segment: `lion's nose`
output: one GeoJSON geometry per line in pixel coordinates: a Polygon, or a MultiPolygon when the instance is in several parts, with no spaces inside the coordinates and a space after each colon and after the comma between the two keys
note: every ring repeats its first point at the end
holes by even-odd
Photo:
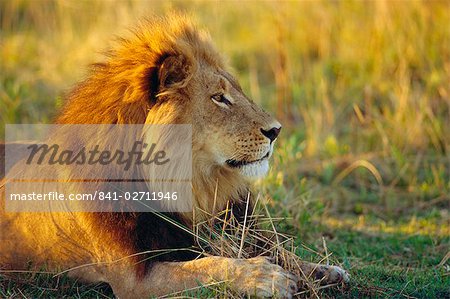
{"type": "Polygon", "coordinates": [[[268,138],[269,138],[271,143],[277,138],[281,130],[281,126],[279,127],[274,127],[269,130],[267,130],[261,129],[262,134],[268,138]]]}

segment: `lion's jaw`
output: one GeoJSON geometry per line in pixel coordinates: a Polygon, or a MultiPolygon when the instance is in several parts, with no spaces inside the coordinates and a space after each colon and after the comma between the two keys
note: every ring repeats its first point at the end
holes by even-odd
{"type": "Polygon", "coordinates": [[[222,167],[230,169],[242,176],[246,179],[251,180],[255,180],[264,177],[268,172],[270,167],[269,166],[270,162],[269,161],[273,153],[274,142],[269,145],[269,149],[266,151],[262,150],[260,155],[252,160],[243,160],[239,161],[234,159],[228,158],[219,158],[218,162],[222,167]]]}
{"type": "Polygon", "coordinates": [[[240,174],[251,179],[255,179],[263,177],[266,175],[269,169],[269,163],[268,158],[263,158],[263,159],[253,162],[250,163],[239,167],[238,170],[240,174]]]}

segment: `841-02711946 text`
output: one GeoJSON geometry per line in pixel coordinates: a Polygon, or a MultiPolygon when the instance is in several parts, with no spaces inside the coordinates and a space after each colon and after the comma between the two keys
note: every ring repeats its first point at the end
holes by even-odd
{"type": "Polygon", "coordinates": [[[93,201],[97,200],[102,201],[117,201],[121,200],[132,201],[161,201],[159,200],[176,201],[178,198],[178,192],[161,192],[163,191],[155,192],[136,192],[138,191],[130,192],[102,192],[96,191],[93,193],[71,193],[67,195],[60,192],[53,191],[45,193],[38,193],[34,192],[28,193],[11,193],[9,197],[10,201],[25,201],[29,200],[36,201],[62,201],[66,200],[73,201],[93,201]]]}

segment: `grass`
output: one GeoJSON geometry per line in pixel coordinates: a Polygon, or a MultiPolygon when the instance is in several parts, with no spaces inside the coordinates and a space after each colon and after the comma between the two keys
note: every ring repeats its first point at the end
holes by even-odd
{"type": "Polygon", "coordinates": [[[407,235],[398,233],[386,234],[352,230],[348,228],[344,230],[335,230],[325,227],[320,230],[329,237],[328,250],[338,257],[352,274],[353,281],[342,293],[332,291],[333,297],[352,297],[359,298],[363,296],[376,297],[393,297],[400,298],[409,296],[419,298],[443,298],[448,297],[448,289],[449,281],[445,268],[436,266],[442,261],[442,255],[448,248],[448,240],[427,235],[407,235]]]}
{"type": "MultiPolygon", "coordinates": [[[[361,2],[353,1],[331,2],[326,1],[217,3],[209,2],[145,2],[123,1],[113,6],[104,1],[82,2],[0,1],[0,132],[5,123],[49,123],[60,105],[63,92],[84,76],[82,66],[101,58],[99,51],[105,48],[112,35],[125,33],[125,28],[141,16],[153,13],[160,14],[172,9],[189,12],[210,31],[219,49],[228,56],[249,96],[277,115],[284,126],[268,177],[257,185],[258,192],[269,198],[268,202],[273,217],[286,217],[285,221],[277,222],[277,230],[294,235],[298,253],[302,258],[316,261],[327,252],[331,252],[334,261],[342,263],[352,273],[352,282],[344,288],[320,290],[320,297],[385,297],[450,298],[450,266],[448,256],[450,241],[449,215],[450,187],[450,49],[450,10],[446,1],[381,1],[361,2]]],[[[47,274],[25,274],[18,279],[0,274],[0,297],[72,297],[85,298],[111,296],[111,291],[103,286],[84,286],[64,277],[56,279],[47,274]]],[[[194,297],[221,293],[204,288],[186,293],[194,297]]]]}

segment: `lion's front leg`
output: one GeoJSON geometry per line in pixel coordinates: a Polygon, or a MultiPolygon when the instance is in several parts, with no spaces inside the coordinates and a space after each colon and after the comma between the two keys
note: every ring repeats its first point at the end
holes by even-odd
{"type": "Polygon", "coordinates": [[[263,297],[271,297],[271,296],[291,298],[297,289],[297,281],[296,277],[277,265],[273,264],[265,257],[260,257],[249,259],[236,259],[213,256],[186,262],[166,262],[156,263],[152,268],[150,273],[144,278],[136,282],[135,285],[123,284],[124,281],[117,281],[111,285],[116,295],[120,298],[145,298],[151,295],[155,295],[160,296],[177,292],[216,282],[227,282],[236,292],[263,297]]]}

